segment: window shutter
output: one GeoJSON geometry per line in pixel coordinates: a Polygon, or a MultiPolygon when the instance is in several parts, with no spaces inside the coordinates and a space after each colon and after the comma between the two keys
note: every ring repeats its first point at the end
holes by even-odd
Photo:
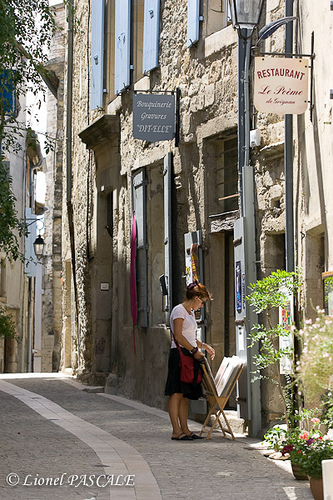
{"type": "Polygon", "coordinates": [[[134,174],[132,182],[133,186],[133,207],[135,214],[137,225],[137,247],[136,270],[137,294],[138,316],[137,321],[137,325],[142,328],[148,326],[148,287],[147,238],[146,193],[146,183],[145,170],[143,169],[134,174]]]}
{"type": "Polygon", "coordinates": [[[115,93],[117,94],[129,86],[130,82],[130,38],[131,0],[116,0],[115,7],[115,93]]]}
{"type": "Polygon", "coordinates": [[[164,169],[163,173],[164,177],[164,232],[165,254],[165,273],[167,289],[168,293],[167,298],[166,324],[169,324],[170,313],[173,305],[172,288],[172,200],[171,196],[172,176],[172,153],[168,153],[164,159],[164,169]]]}
{"type": "Polygon", "coordinates": [[[103,103],[103,69],[104,47],[104,0],[93,0],[92,4],[91,23],[91,97],[90,108],[94,109],[102,107],[103,103]]]}
{"type": "Polygon", "coordinates": [[[36,234],[37,232],[36,227],[36,223],[32,221],[37,220],[36,215],[32,213],[31,208],[26,208],[25,217],[29,226],[28,229],[28,234],[25,238],[25,259],[26,265],[25,263],[24,270],[25,274],[29,277],[36,277],[36,256],[34,250],[33,244],[36,238],[36,234]]]}
{"type": "Polygon", "coordinates": [[[187,37],[187,47],[190,47],[198,41],[199,37],[199,18],[200,14],[199,10],[200,4],[200,0],[188,0],[188,14],[187,37]]]}
{"type": "Polygon", "coordinates": [[[157,67],[158,65],[159,34],[160,8],[160,0],[145,0],[144,11],[144,30],[143,53],[143,74],[157,67]]]}
{"type": "Polygon", "coordinates": [[[2,101],[2,104],[5,115],[13,116],[17,116],[17,98],[14,84],[13,80],[15,75],[15,70],[4,70],[0,75],[0,97],[2,101]]]}

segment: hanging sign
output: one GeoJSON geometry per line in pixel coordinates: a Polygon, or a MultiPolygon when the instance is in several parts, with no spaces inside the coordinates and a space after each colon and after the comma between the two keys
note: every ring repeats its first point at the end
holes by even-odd
{"type": "Polygon", "coordinates": [[[257,110],[267,113],[275,113],[280,115],[287,114],[301,114],[306,111],[308,104],[308,75],[309,61],[306,59],[300,59],[273,57],[255,57],[255,64],[254,93],[254,104],[257,110]]]}
{"type": "Polygon", "coordinates": [[[175,136],[175,95],[147,94],[134,94],[133,99],[133,137],[139,139],[151,142],[155,142],[167,140],[172,140],[175,136]]]}

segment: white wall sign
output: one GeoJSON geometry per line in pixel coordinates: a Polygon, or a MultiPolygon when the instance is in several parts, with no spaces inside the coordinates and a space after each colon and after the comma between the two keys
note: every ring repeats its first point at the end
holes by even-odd
{"type": "Polygon", "coordinates": [[[257,110],[267,113],[275,113],[280,115],[287,114],[301,114],[306,111],[308,104],[308,75],[309,61],[306,59],[300,59],[273,57],[255,57],[255,64],[254,93],[254,104],[257,110]]]}

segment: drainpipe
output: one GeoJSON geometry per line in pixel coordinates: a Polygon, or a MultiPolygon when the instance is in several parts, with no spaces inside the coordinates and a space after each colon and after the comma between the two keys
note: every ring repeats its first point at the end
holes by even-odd
{"type": "MultiPolygon", "coordinates": [[[[290,113],[285,116],[285,137],[284,160],[285,186],[285,200],[286,222],[285,246],[286,260],[286,271],[290,272],[294,271],[294,225],[293,202],[293,117],[290,113]]],[[[285,40],[285,52],[291,54],[293,51],[293,23],[286,23],[285,40]]],[[[293,0],[286,0],[285,9],[285,16],[293,16],[293,0]]]]}
{"type": "Polygon", "coordinates": [[[67,210],[70,240],[72,269],[72,273],[76,311],[76,317],[78,317],[78,299],[76,277],[75,244],[72,198],[72,100],[73,78],[73,8],[74,10],[73,0],[68,0],[68,46],[67,69],[67,92],[66,115],[66,192],[67,210]]]}

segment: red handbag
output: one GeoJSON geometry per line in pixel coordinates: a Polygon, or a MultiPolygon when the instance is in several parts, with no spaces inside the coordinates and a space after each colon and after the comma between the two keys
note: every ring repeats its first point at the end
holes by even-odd
{"type": "Polygon", "coordinates": [[[193,355],[189,353],[189,355],[185,355],[174,337],[174,339],[180,355],[180,366],[181,370],[180,377],[181,382],[186,383],[193,384],[197,384],[201,383],[202,379],[202,372],[199,361],[195,360],[193,355]]]}

